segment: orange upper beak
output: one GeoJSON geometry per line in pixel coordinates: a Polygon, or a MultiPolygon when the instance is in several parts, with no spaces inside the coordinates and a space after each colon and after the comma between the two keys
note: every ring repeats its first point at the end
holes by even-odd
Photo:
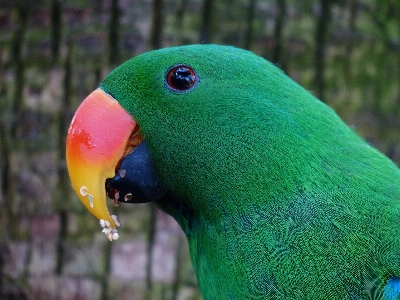
{"type": "Polygon", "coordinates": [[[68,132],[66,148],[66,154],[67,166],[72,185],[80,200],[92,214],[98,218],[110,222],[110,226],[114,228],[116,225],[110,215],[106,203],[106,196],[105,183],[106,179],[114,177],[117,164],[124,154],[128,144],[129,138],[136,125],[134,120],[121,106],[117,101],[100,89],[97,89],[88,96],[82,103],[76,112],[73,118],[68,132]]]}

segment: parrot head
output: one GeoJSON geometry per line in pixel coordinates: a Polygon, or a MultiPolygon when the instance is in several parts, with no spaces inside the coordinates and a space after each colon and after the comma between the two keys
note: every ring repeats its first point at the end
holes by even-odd
{"type": "Polygon", "coordinates": [[[212,45],[194,45],[162,49],[146,53],[131,59],[110,73],[95,91],[84,100],[72,120],[67,139],[67,164],[73,187],[82,202],[97,218],[106,220],[115,227],[106,206],[106,194],[116,202],[140,202],[155,201],[184,227],[189,222],[182,211],[190,211],[211,219],[219,218],[227,201],[237,201],[236,205],[243,205],[278,196],[297,184],[295,178],[306,169],[305,160],[294,156],[294,152],[316,156],[315,147],[334,136],[337,143],[349,136],[355,136],[352,131],[345,127],[333,111],[291,80],[276,66],[250,52],[232,47],[212,45]],[[239,189],[241,197],[248,197],[247,201],[236,200],[239,189]]]}
{"type": "Polygon", "coordinates": [[[142,54],[126,62],[111,72],[94,92],[83,101],[72,120],[67,137],[67,165],[73,188],[84,205],[98,218],[110,240],[118,238],[115,227],[119,225],[118,220],[109,214],[106,201],[107,196],[116,203],[152,202],[176,219],[187,236],[193,263],[204,299],[248,299],[243,293],[253,293],[259,296],[253,299],[277,298],[304,299],[360,299],[370,292],[369,278],[374,278],[377,286],[382,287],[389,282],[390,291],[397,291],[399,271],[392,268],[398,264],[400,244],[397,233],[400,214],[396,200],[400,197],[399,170],[392,162],[365,142],[328,107],[288,77],[276,66],[253,53],[232,47],[213,45],[193,45],[162,49],[142,54]]]}
{"type": "MultiPolygon", "coordinates": [[[[294,165],[289,153],[295,144],[300,149],[306,136],[312,137],[321,122],[324,128],[334,127],[339,120],[332,111],[287,77],[273,64],[250,52],[232,47],[212,45],[194,45],[163,49],[146,53],[131,59],[110,73],[96,90],[85,99],[75,114],[70,127],[67,140],[67,164],[73,187],[82,202],[97,218],[106,220],[115,228],[106,205],[106,194],[116,202],[139,202],[156,201],[165,210],[176,218],[182,227],[189,221],[182,217],[183,206],[192,212],[205,214],[209,218],[217,218],[226,200],[236,198],[238,189],[248,191],[251,199],[255,182],[266,186],[263,193],[271,192],[282,174],[276,171],[280,166],[284,169],[294,165]],[[310,119],[318,120],[318,115],[325,115],[321,121],[310,123],[310,119]],[[138,172],[129,176],[129,171],[134,169],[138,172]],[[304,112],[311,116],[304,120],[304,112]],[[283,133],[277,139],[276,133],[283,133]]],[[[300,172],[301,166],[299,162],[296,172],[300,172]]]]}

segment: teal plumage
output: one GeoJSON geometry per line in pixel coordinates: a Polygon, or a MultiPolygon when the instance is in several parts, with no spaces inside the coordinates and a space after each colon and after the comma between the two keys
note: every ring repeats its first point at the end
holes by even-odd
{"type": "Polygon", "coordinates": [[[396,277],[390,278],[384,290],[384,294],[383,298],[386,300],[398,300],[400,297],[400,279],[396,277]]]}
{"type": "Polygon", "coordinates": [[[400,299],[397,277],[400,277],[400,172],[395,164],[359,137],[328,107],[285,75],[279,68],[250,52],[231,47],[211,45],[194,45],[163,49],[143,54],[118,67],[101,83],[100,88],[115,98],[137,121],[149,146],[159,178],[169,191],[168,196],[158,201],[157,205],[176,219],[187,236],[192,260],[204,299],[400,299]],[[166,74],[171,67],[181,64],[192,67],[197,77],[194,87],[186,92],[169,89],[166,74]]]}

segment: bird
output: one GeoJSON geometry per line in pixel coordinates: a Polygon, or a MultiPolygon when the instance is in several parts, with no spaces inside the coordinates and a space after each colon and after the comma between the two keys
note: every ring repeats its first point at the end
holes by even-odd
{"type": "Polygon", "coordinates": [[[376,299],[391,300],[400,299],[400,174],[397,165],[359,136],[329,107],[291,79],[276,65],[249,51],[230,46],[202,44],[165,48],[144,53],[129,60],[112,71],[82,103],[75,113],[68,131],[66,159],[72,185],[82,203],[100,220],[109,240],[118,239],[118,218],[110,215],[106,205],[107,196],[117,203],[151,202],[176,220],[186,235],[193,265],[203,299],[376,299]]]}

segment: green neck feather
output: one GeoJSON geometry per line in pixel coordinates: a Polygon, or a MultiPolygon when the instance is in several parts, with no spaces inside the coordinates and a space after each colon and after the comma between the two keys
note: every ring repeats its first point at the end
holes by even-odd
{"type": "Polygon", "coordinates": [[[196,45],[154,51],[138,57],[120,67],[103,82],[102,87],[116,98],[138,121],[150,146],[160,177],[171,192],[172,198],[162,199],[158,204],[177,220],[187,235],[192,259],[204,299],[264,299],[268,297],[282,299],[365,299],[372,288],[381,289],[388,277],[400,271],[399,251],[400,247],[399,235],[392,225],[399,220],[400,172],[393,163],[358,137],[334,112],[286,76],[272,64],[249,52],[229,47],[210,45],[196,45]],[[165,72],[169,67],[180,63],[191,65],[201,79],[191,92],[181,94],[173,93],[165,87],[165,72]],[[393,257],[396,257],[396,270],[393,270],[393,257]],[[378,247],[383,243],[386,251],[378,247]]]}

